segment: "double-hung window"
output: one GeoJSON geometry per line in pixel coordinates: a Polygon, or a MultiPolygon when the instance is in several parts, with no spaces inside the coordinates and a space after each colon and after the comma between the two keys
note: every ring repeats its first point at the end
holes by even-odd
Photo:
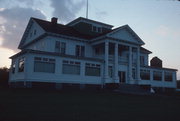
{"type": "Polygon", "coordinates": [[[65,52],[66,50],[66,43],[64,42],[56,41],[55,44],[55,52],[63,54],[67,53],[65,52]]]}
{"type": "Polygon", "coordinates": [[[77,56],[84,57],[85,55],[85,46],[77,45],[76,44],[76,48],[75,55],[77,56]]]}

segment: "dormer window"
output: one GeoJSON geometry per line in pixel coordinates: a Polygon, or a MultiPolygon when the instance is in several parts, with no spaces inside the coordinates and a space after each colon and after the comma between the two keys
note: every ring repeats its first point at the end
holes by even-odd
{"type": "Polygon", "coordinates": [[[92,30],[93,32],[97,32],[97,27],[96,26],[92,26],[92,30]]]}
{"type": "Polygon", "coordinates": [[[98,33],[102,33],[102,28],[100,27],[98,27],[98,33]]]}
{"type": "Polygon", "coordinates": [[[95,32],[102,33],[102,28],[100,27],[92,26],[92,31],[95,32]]]}

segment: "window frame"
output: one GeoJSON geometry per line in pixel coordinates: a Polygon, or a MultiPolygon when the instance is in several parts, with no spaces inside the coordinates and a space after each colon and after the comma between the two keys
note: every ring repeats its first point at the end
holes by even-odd
{"type": "Polygon", "coordinates": [[[101,75],[101,65],[99,64],[89,63],[85,63],[85,76],[93,76],[100,77],[101,75]],[[90,74],[90,72],[92,72],[94,72],[97,71],[99,72],[97,73],[90,74]],[[88,70],[88,69],[92,69],[90,71],[89,73],[88,70]]]}
{"type": "Polygon", "coordinates": [[[63,54],[66,54],[66,43],[65,42],[55,41],[55,52],[63,54]]]}
{"type": "MultiPolygon", "coordinates": [[[[56,59],[52,58],[40,57],[34,57],[34,72],[36,72],[40,73],[38,72],[43,73],[55,73],[56,63],[56,59]],[[43,70],[39,69],[36,70],[37,66],[36,64],[38,63],[45,64],[47,64],[51,65],[49,64],[53,64],[53,71],[52,72],[50,71],[46,71],[50,69],[43,70]]],[[[44,67],[47,66],[49,65],[45,65],[44,66],[44,67]]]]}
{"type": "MultiPolygon", "coordinates": [[[[81,73],[81,62],[75,61],[63,60],[62,63],[62,74],[76,75],[80,75],[81,73]],[[73,68],[77,68],[79,70],[75,71],[69,71],[68,74],[65,69],[65,66],[67,69],[67,66],[71,67],[72,69],[73,70],[73,68]],[[76,73],[73,72],[78,72],[76,73]]],[[[69,70],[71,70],[70,68],[69,70]]]]}
{"type": "Polygon", "coordinates": [[[18,72],[24,72],[25,68],[25,57],[21,57],[18,61],[18,72]]]}
{"type": "Polygon", "coordinates": [[[85,46],[83,45],[76,45],[75,50],[75,55],[79,57],[85,57],[85,46]]]}

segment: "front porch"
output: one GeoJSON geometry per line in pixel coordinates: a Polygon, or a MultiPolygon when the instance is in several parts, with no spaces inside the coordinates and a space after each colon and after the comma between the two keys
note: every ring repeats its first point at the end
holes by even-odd
{"type": "Polygon", "coordinates": [[[115,84],[123,83],[127,83],[134,82],[135,85],[135,82],[133,78],[132,79],[133,75],[132,70],[135,68],[136,77],[135,78],[136,80],[140,80],[140,46],[138,45],[129,44],[125,43],[115,42],[109,41],[107,41],[100,43],[93,46],[94,52],[94,58],[104,59],[104,74],[103,76],[104,84],[109,83],[117,83],[115,84]]]}

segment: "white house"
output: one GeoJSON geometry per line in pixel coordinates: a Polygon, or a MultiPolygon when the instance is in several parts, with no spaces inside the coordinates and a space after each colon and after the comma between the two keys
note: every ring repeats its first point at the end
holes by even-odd
{"type": "Polygon", "coordinates": [[[16,87],[20,86],[23,87],[34,87],[42,85],[58,89],[70,86],[77,88],[85,88],[92,87],[103,88],[111,85],[132,84],[149,86],[153,88],[163,88],[172,89],[176,88],[176,69],[166,68],[162,67],[162,61],[156,57],[151,60],[151,64],[148,63],[150,51],[142,47],[145,43],[141,39],[128,25],[126,25],[113,29],[113,26],[108,24],[80,17],[65,25],[57,23],[57,18],[52,18],[51,21],[47,21],[35,18],[30,18],[29,22],[18,47],[22,51],[10,57],[12,60],[9,84],[16,87]]]}

